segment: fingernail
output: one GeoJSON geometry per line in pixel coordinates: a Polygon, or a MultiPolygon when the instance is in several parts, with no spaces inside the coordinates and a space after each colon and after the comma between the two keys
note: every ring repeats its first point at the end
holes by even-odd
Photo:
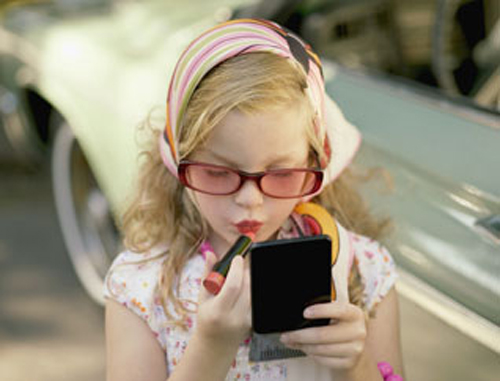
{"type": "Polygon", "coordinates": [[[280,341],[284,343],[287,343],[289,340],[289,336],[286,334],[282,334],[280,338],[280,341]]]}
{"type": "Polygon", "coordinates": [[[304,311],[304,317],[308,318],[313,317],[314,313],[313,314],[313,309],[311,308],[306,308],[304,311]]]}

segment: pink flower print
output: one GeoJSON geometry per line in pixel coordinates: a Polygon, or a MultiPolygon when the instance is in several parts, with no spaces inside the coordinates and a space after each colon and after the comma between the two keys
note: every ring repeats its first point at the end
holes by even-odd
{"type": "Polygon", "coordinates": [[[370,251],[365,250],[365,255],[368,259],[372,260],[374,256],[374,253],[370,251]]]}
{"type": "Polygon", "coordinates": [[[244,378],[246,381],[250,381],[251,379],[251,378],[250,374],[246,373],[248,374],[245,374],[244,378]]]}
{"type": "Polygon", "coordinates": [[[126,294],[127,285],[126,282],[122,282],[120,283],[112,281],[110,286],[112,293],[117,295],[120,294],[126,294]]]}

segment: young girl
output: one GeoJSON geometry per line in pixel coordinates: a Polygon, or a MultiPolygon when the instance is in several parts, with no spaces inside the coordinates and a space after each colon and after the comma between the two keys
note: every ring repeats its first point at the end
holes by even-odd
{"type": "Polygon", "coordinates": [[[107,276],[106,298],[107,381],[148,380],[367,380],[402,379],[389,373],[402,373],[397,296],[394,289],[395,271],[391,256],[373,238],[380,234],[385,224],[373,220],[349,183],[347,166],[359,146],[359,135],[325,93],[320,61],[310,48],[297,37],[271,22],[247,19],[227,22],[210,29],[191,43],[180,57],[168,87],[166,127],[164,133],[157,133],[145,156],[136,194],[124,217],[125,242],[128,249],[116,258],[107,276]],[[260,362],[250,362],[251,332],[249,276],[247,261],[241,257],[234,258],[221,292],[214,296],[204,289],[202,282],[214,264],[243,233],[253,233],[257,241],[296,237],[301,226],[307,231],[305,220],[295,209],[300,203],[311,200],[329,210],[336,219],[349,279],[344,281],[350,296],[307,308],[303,313],[308,319],[330,318],[330,325],[283,333],[280,340],[288,347],[302,350],[307,357],[260,362]]]}

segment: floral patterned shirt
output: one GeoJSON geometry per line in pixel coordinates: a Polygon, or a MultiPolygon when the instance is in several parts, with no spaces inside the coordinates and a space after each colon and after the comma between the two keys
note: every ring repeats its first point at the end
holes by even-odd
{"type": "MultiPolygon", "coordinates": [[[[159,248],[149,253],[138,254],[130,251],[124,251],[116,257],[106,277],[104,292],[105,297],[114,299],[135,313],[148,324],[165,353],[168,371],[170,374],[181,359],[196,324],[196,313],[189,314],[187,318],[187,331],[169,321],[163,309],[157,286],[161,275],[162,264],[165,259],[164,248],[159,248]]],[[[397,277],[394,262],[387,250],[376,241],[348,231],[337,224],[340,233],[340,246],[349,257],[349,263],[356,261],[364,288],[364,300],[368,309],[372,309],[389,291],[393,286],[397,277]]],[[[319,380],[328,379],[327,371],[308,358],[254,362],[249,361],[249,342],[247,339],[240,347],[225,380],[289,380],[310,379],[319,380]]],[[[177,296],[191,307],[196,305],[203,275],[205,260],[202,255],[196,255],[189,260],[182,272],[180,286],[177,296]]],[[[297,235],[294,227],[283,227],[277,238],[289,238],[297,235]]],[[[168,304],[169,310],[173,316],[177,316],[172,305],[168,304]]]]}

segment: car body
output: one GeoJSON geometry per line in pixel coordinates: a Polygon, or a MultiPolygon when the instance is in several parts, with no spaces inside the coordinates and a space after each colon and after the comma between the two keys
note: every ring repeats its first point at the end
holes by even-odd
{"type": "MultiPolygon", "coordinates": [[[[38,162],[51,151],[56,205],[69,254],[82,284],[95,300],[102,303],[101,289],[103,276],[118,249],[115,227],[132,188],[137,166],[136,127],[144,121],[151,110],[159,110],[157,123],[161,125],[167,84],[177,57],[186,44],[208,27],[254,5],[250,0],[189,0],[180,5],[174,0],[123,1],[81,0],[70,6],[68,2],[42,1],[8,2],[1,6],[0,47],[0,103],[2,152],[11,151],[24,161],[38,162]]],[[[499,354],[500,296],[500,118],[498,112],[481,108],[465,100],[453,100],[425,87],[385,76],[353,72],[325,58],[324,65],[327,91],[363,133],[364,144],[354,163],[359,168],[383,167],[392,184],[389,195],[368,184],[362,189],[376,211],[390,216],[396,229],[386,242],[403,273],[398,291],[499,354]]]]}

